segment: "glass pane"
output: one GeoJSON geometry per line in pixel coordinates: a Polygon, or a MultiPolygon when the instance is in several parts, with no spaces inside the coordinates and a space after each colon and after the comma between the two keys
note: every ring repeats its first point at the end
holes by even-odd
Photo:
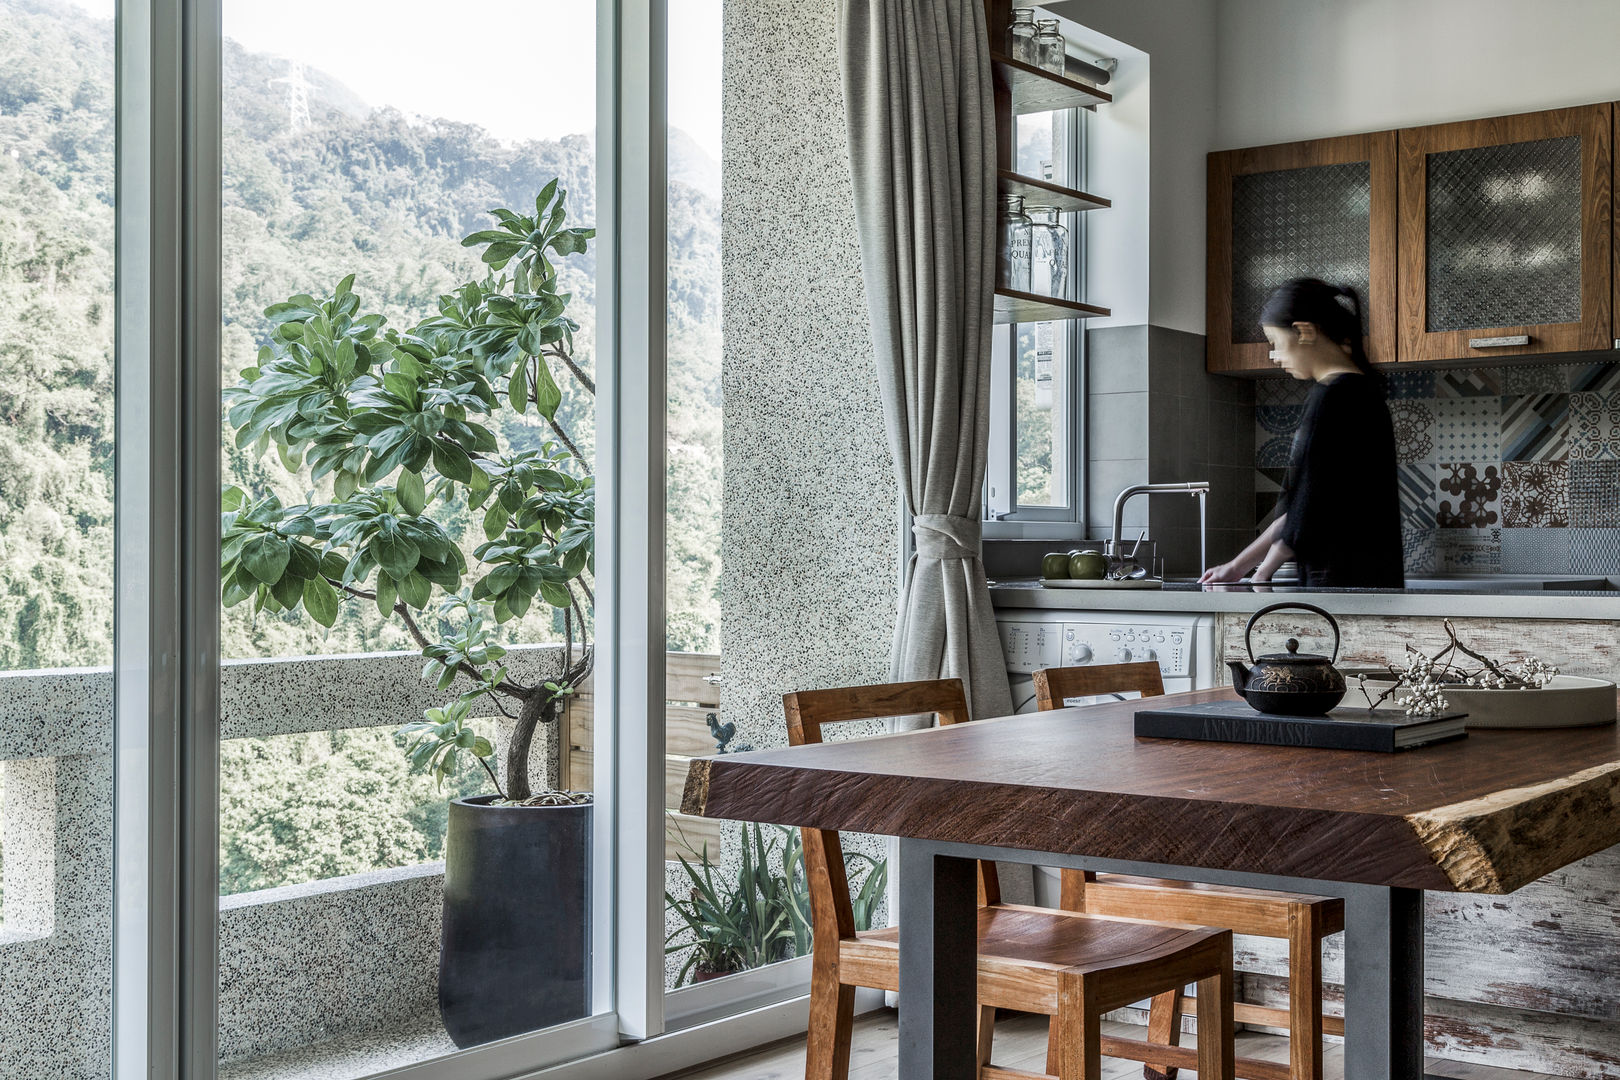
{"type": "Polygon", "coordinates": [[[46,0],[0,10],[0,1013],[0,1076],[100,1078],[110,1076],[113,798],[111,675],[114,595],[115,31],[113,3],[46,0]]]}
{"type": "Polygon", "coordinates": [[[589,697],[594,444],[595,240],[595,173],[595,5],[559,1],[473,0],[452,19],[429,3],[225,0],[224,11],[224,500],[219,1033],[222,1077],[356,1077],[588,1015],[592,1007],[590,928],[611,899],[591,862],[592,804],[557,793],[593,785],[566,753],[589,697]],[[544,76],[502,54],[498,41],[549,41],[544,76]]]}
{"type": "Polygon", "coordinates": [[[1069,473],[1072,441],[1070,431],[1071,409],[1069,339],[1068,324],[1060,323],[1020,324],[1017,328],[1016,412],[1018,505],[1022,507],[1067,507],[1070,501],[1069,473]]]}
{"type": "Polygon", "coordinates": [[[1579,136],[1429,154],[1427,160],[1427,324],[1430,331],[1578,322],[1581,318],[1581,149],[1579,136]]]}
{"type": "Polygon", "coordinates": [[[1370,279],[1370,164],[1357,162],[1233,176],[1233,339],[1240,344],[1266,341],[1259,320],[1263,304],[1278,287],[1296,277],[1316,277],[1335,284],[1355,286],[1363,300],[1364,325],[1370,279]]]}
{"type": "MultiPolygon", "coordinates": [[[[724,487],[722,373],[725,333],[722,311],[722,50],[724,29],[721,0],[674,0],[670,9],[667,146],[669,166],[668,227],[666,640],[667,644],[665,918],[673,950],[666,958],[667,1015],[677,1025],[804,993],[808,980],[809,900],[798,831],[777,826],[694,818],[677,814],[689,757],[785,745],[785,725],[741,732],[725,708],[730,689],[721,685],[721,530],[724,487]],[[695,893],[694,875],[717,901],[706,911],[695,893]]],[[[848,837],[849,873],[859,927],[881,920],[886,867],[881,839],[848,837]]]]}

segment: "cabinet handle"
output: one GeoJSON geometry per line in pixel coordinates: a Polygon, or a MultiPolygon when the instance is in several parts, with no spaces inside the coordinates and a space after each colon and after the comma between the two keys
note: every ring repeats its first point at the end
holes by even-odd
{"type": "Polygon", "coordinates": [[[1478,349],[1523,346],[1529,346],[1531,339],[1528,334],[1492,337],[1472,338],[1468,341],[1469,348],[1478,349]]]}

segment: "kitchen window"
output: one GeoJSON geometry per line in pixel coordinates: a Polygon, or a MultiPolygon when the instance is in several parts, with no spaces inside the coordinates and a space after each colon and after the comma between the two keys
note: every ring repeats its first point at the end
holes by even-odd
{"type": "MultiPolygon", "coordinates": [[[[993,339],[990,441],[985,496],[985,536],[991,539],[1074,535],[1083,509],[1084,324],[1077,320],[996,326],[993,339]]],[[[1085,190],[1087,112],[1079,109],[1015,117],[1015,171],[1085,190]]],[[[1068,297],[1083,298],[1085,294],[1085,214],[1067,213],[1059,216],[1068,233],[1068,297]]]]}

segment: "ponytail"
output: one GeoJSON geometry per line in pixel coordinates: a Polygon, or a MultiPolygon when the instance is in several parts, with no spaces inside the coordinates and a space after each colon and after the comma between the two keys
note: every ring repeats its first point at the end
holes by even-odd
{"type": "Polygon", "coordinates": [[[1333,343],[1348,348],[1350,359],[1360,371],[1382,382],[1381,374],[1372,367],[1364,346],[1362,301],[1358,291],[1352,286],[1336,286],[1315,278],[1296,278],[1285,283],[1268,298],[1261,311],[1260,322],[1265,326],[1291,329],[1295,323],[1310,322],[1333,343]]]}

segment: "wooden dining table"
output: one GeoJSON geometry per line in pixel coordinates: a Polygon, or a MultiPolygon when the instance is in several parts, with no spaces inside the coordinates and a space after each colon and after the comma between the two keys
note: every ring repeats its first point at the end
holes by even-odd
{"type": "MultiPolygon", "coordinates": [[[[899,837],[900,1077],[904,1080],[972,1080],[975,1074],[975,859],[989,859],[1339,896],[1345,899],[1345,1080],[1416,1080],[1424,1076],[1424,891],[1506,893],[1620,841],[1620,732],[1614,725],[1558,730],[1477,730],[1458,740],[1391,754],[1134,737],[1136,702],[1126,701],[836,742],[697,759],[689,767],[682,809],[688,814],[899,837]]],[[[1232,699],[1232,690],[1220,689],[1156,698],[1155,707],[1232,699]]]]}

